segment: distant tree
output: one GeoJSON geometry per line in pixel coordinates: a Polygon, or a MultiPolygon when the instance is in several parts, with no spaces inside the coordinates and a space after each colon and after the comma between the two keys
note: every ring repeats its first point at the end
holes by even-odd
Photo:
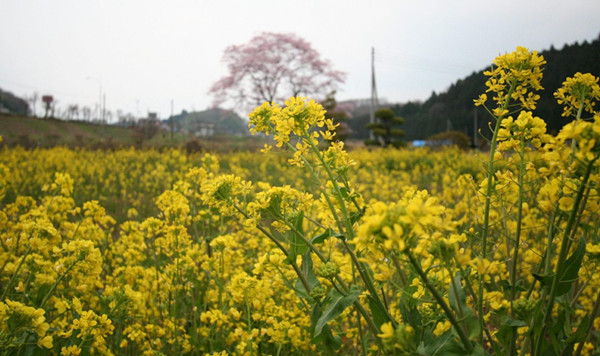
{"type": "Polygon", "coordinates": [[[392,146],[397,148],[405,145],[405,143],[399,139],[405,135],[404,131],[395,127],[396,126],[404,123],[404,119],[396,116],[392,110],[388,108],[382,108],[375,111],[375,117],[377,118],[377,122],[367,125],[367,128],[371,130],[377,139],[372,141],[367,141],[366,144],[376,145],[380,145],[384,147],[392,146]]]}
{"type": "Polygon", "coordinates": [[[470,146],[470,141],[468,137],[462,132],[458,131],[446,131],[430,136],[428,139],[430,145],[435,147],[444,146],[455,146],[461,149],[467,150],[470,146]]]}
{"type": "Polygon", "coordinates": [[[54,100],[51,102],[50,109],[50,117],[53,118],[58,118],[62,117],[60,108],[58,106],[58,100],[54,100]]]}
{"type": "Polygon", "coordinates": [[[125,114],[124,114],[123,110],[119,109],[118,108],[115,112],[115,114],[117,121],[118,124],[124,126],[123,123],[124,120],[123,119],[125,114]]]}
{"type": "Polygon", "coordinates": [[[246,109],[250,106],[259,105],[263,102],[283,101],[289,97],[301,95],[315,97],[323,96],[333,90],[340,84],[344,82],[345,74],[334,69],[329,61],[321,59],[320,54],[305,40],[293,34],[283,34],[266,32],[252,38],[247,44],[229,46],[225,51],[222,60],[227,66],[229,74],[213,84],[208,93],[214,97],[213,105],[218,106],[229,100],[233,102],[236,107],[246,109]]]}
{"type": "Polygon", "coordinates": [[[31,115],[35,117],[36,116],[37,116],[36,108],[38,99],[39,99],[39,96],[38,92],[34,92],[32,95],[27,98],[31,105],[31,115]]]}
{"type": "Polygon", "coordinates": [[[134,126],[135,122],[135,118],[132,113],[126,113],[121,110],[117,110],[117,114],[116,112],[117,117],[118,125],[125,127],[130,127],[134,126]]]}
{"type": "Polygon", "coordinates": [[[44,95],[42,98],[42,100],[44,103],[45,109],[45,113],[44,118],[48,118],[51,114],[51,110],[54,111],[54,100],[52,96],[48,95],[44,95]]]}
{"type": "Polygon", "coordinates": [[[91,117],[91,111],[90,107],[87,106],[83,106],[85,107],[82,107],[81,111],[83,118],[84,121],[90,121],[91,117]]]}
{"type": "Polygon", "coordinates": [[[335,97],[336,91],[333,91],[327,95],[327,97],[321,103],[323,107],[326,111],[325,117],[333,120],[334,124],[338,125],[335,130],[334,141],[343,141],[349,137],[350,133],[350,129],[347,123],[348,116],[346,112],[338,109],[337,100],[336,102],[335,97]]]}
{"type": "Polygon", "coordinates": [[[66,116],[67,119],[70,120],[77,119],[79,115],[79,106],[76,104],[72,104],[67,107],[66,116]]]}

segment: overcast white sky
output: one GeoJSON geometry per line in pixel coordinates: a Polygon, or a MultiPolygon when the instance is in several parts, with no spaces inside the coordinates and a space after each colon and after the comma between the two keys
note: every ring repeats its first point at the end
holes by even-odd
{"type": "Polygon", "coordinates": [[[461,1],[405,0],[388,1],[318,0],[287,1],[283,0],[163,0],[0,0],[0,88],[24,97],[35,92],[53,95],[61,107],[71,104],[94,106],[98,101],[100,85],[105,96],[107,109],[145,115],[147,111],[157,111],[162,119],[170,116],[172,99],[175,113],[185,110],[205,110],[213,99],[206,94],[210,85],[227,73],[220,61],[224,50],[228,45],[244,43],[262,31],[294,33],[305,39],[338,69],[347,72],[347,80],[337,95],[338,100],[370,97],[371,46],[376,50],[376,71],[379,96],[394,102],[428,98],[432,91],[442,92],[454,81],[488,65],[496,55],[514,50],[519,44],[532,49],[562,48],[563,44],[596,39],[600,33],[600,1],[596,0],[465,0],[461,1]]]}

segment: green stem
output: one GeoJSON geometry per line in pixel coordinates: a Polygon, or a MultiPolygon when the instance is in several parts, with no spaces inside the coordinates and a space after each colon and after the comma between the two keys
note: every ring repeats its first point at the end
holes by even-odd
{"type": "Polygon", "coordinates": [[[569,242],[569,237],[574,226],[574,223],[578,214],[580,204],[595,162],[598,158],[597,156],[588,164],[579,188],[564,232],[558,261],[556,267],[555,274],[552,281],[549,298],[547,303],[543,321],[542,328],[537,340],[535,349],[532,355],[539,355],[546,331],[548,329],[555,300],[558,288],[559,278],[563,271],[564,263],[567,257],[569,242]]]}
{"type": "MultiPolygon", "coordinates": [[[[483,260],[487,259],[487,240],[489,232],[489,227],[491,199],[494,188],[493,184],[494,178],[494,156],[496,151],[498,134],[501,123],[505,115],[501,116],[496,118],[496,124],[493,133],[492,139],[490,143],[490,151],[487,170],[487,184],[485,200],[483,223],[481,235],[482,247],[481,256],[483,260]]],[[[483,312],[484,280],[483,274],[480,274],[479,279],[478,302],[478,315],[481,329],[479,337],[480,343],[483,343],[483,337],[485,326],[484,316],[483,312]]],[[[511,95],[516,85],[516,82],[511,82],[509,90],[501,109],[503,111],[507,108],[510,102],[511,95]]]]}
{"type": "MultiPolygon", "coordinates": [[[[552,257],[553,243],[554,238],[555,234],[555,226],[559,224],[555,224],[555,220],[557,215],[559,215],[560,210],[558,204],[556,204],[555,208],[550,218],[548,229],[548,240],[546,248],[546,255],[544,263],[544,272],[546,275],[550,273],[552,257]]],[[[559,220],[560,222],[560,217],[559,220]]]]}
{"type": "Polygon", "coordinates": [[[458,322],[449,306],[447,304],[443,297],[437,290],[434,285],[430,282],[425,273],[422,269],[419,263],[415,258],[410,251],[407,250],[406,253],[411,263],[429,291],[430,291],[444,312],[457,333],[467,352],[470,353],[473,351],[473,347],[465,331],[458,322]]]}
{"type": "Polygon", "coordinates": [[[399,262],[396,254],[392,252],[393,253],[390,253],[392,261],[399,275],[401,280],[402,286],[403,287],[407,285],[407,279],[399,262]]]}
{"type": "MultiPolygon", "coordinates": [[[[315,180],[328,205],[340,232],[344,232],[343,224],[342,223],[338,216],[332,201],[327,193],[321,180],[315,171],[314,167],[308,159],[302,155],[301,156],[304,163],[309,169],[311,174],[315,180]]],[[[306,142],[313,147],[312,142],[308,133],[304,129],[305,137],[301,139],[306,142]]],[[[286,142],[286,146],[294,152],[294,153],[298,151],[298,149],[288,142],[286,142]]],[[[321,158],[320,152],[317,148],[317,156],[321,158]]],[[[270,125],[273,132],[276,132],[275,128],[270,125]]]]}
{"type": "MultiPolygon", "coordinates": [[[[316,248],[313,243],[308,240],[304,234],[299,231],[291,224],[286,221],[280,216],[278,216],[291,230],[297,234],[309,248],[310,250],[316,254],[319,259],[323,262],[329,262],[329,260],[321,251],[316,248]]],[[[340,274],[336,274],[334,279],[338,282],[345,292],[350,291],[347,285],[339,275],[340,274]]]]}
{"type": "MultiPolygon", "coordinates": [[[[336,220],[341,231],[345,231],[345,238],[343,241],[343,245],[351,257],[352,261],[356,265],[360,275],[366,285],[367,289],[374,299],[386,313],[386,317],[396,326],[396,322],[389,312],[376,290],[373,282],[366,270],[365,266],[359,260],[347,243],[346,239],[354,239],[354,234],[353,225],[349,214],[340,188],[330,166],[325,160],[319,149],[315,146],[306,130],[303,130],[304,142],[308,144],[312,151],[318,159],[325,170],[329,179],[333,185],[335,194],[340,206],[340,209],[344,217],[345,229],[343,229],[337,216],[335,208],[322,184],[319,184],[319,186],[336,220]]],[[[320,183],[320,180],[312,168],[312,164],[303,156],[304,163],[311,167],[311,172],[315,178],[320,183]]],[[[288,143],[288,147],[295,151],[297,149],[288,143]]]]}
{"type": "Polygon", "coordinates": [[[77,259],[65,270],[65,272],[58,277],[55,283],[54,283],[49,291],[44,297],[38,308],[43,308],[45,304],[49,299],[57,287],[64,278],[70,271],[70,270],[81,260],[77,259]]]}
{"type": "MultiPolygon", "coordinates": [[[[380,331],[364,307],[359,301],[355,301],[354,305],[367,322],[373,334],[377,335],[380,331]]],[[[295,261],[289,261],[301,281],[307,292],[309,293],[311,289],[307,279],[298,266],[295,261]]],[[[265,229],[261,225],[255,226],[266,236],[275,243],[278,248],[283,252],[287,258],[289,254],[286,248],[265,229]]],[[[349,290],[348,286],[338,274],[336,274],[335,279],[345,291],[349,290]]],[[[233,206],[248,219],[249,217],[246,213],[237,206],[233,206]]],[[[323,261],[327,261],[323,255],[315,248],[318,253],[319,258],[323,261]]],[[[376,337],[378,345],[381,341],[376,337]]],[[[380,345],[381,349],[384,346],[380,345]]]]}
{"type": "MultiPolygon", "coordinates": [[[[344,218],[345,225],[346,229],[345,228],[346,237],[351,240],[354,238],[354,233],[353,226],[350,215],[346,206],[346,203],[336,178],[333,173],[329,164],[325,160],[319,149],[312,142],[309,137],[307,141],[310,146],[312,151],[318,158],[326,172],[328,177],[334,188],[335,194],[340,206],[340,209],[344,218]]],[[[306,132],[304,133],[308,136],[306,132]]]]}
{"type": "Polygon", "coordinates": [[[178,238],[179,236],[178,229],[176,229],[174,233],[175,233],[175,247],[174,256],[176,260],[176,267],[174,279],[175,286],[174,287],[174,292],[173,315],[174,331],[175,349],[178,354],[180,351],[180,344],[178,339],[179,335],[179,325],[178,320],[179,308],[179,286],[181,285],[180,268],[179,240],[178,238]]]}
{"type": "Polygon", "coordinates": [[[357,326],[358,332],[360,336],[361,346],[361,353],[363,356],[367,356],[367,344],[366,339],[363,334],[362,329],[360,314],[360,313],[357,308],[356,312],[357,326]]]}
{"type": "Polygon", "coordinates": [[[4,301],[8,292],[11,288],[13,283],[21,268],[26,258],[31,251],[32,249],[31,244],[30,244],[24,255],[22,257],[16,269],[13,273],[7,285],[6,285],[1,297],[0,296],[0,301],[4,301]]]}
{"type": "Polygon", "coordinates": [[[447,270],[450,276],[455,300],[457,301],[456,305],[458,310],[459,316],[463,326],[463,330],[467,330],[466,319],[465,321],[464,312],[461,303],[459,302],[460,298],[458,294],[458,285],[457,287],[455,278],[453,278],[454,274],[448,267],[447,270]]]}
{"type": "MultiPolygon", "coordinates": [[[[376,336],[380,331],[362,304],[358,300],[353,303],[357,309],[365,319],[371,330],[376,336]]],[[[286,248],[265,229],[261,225],[256,225],[256,228],[260,231],[272,241],[284,254],[286,258],[290,255],[286,248]]],[[[311,289],[307,279],[295,261],[290,261],[290,264],[293,268],[307,292],[310,293],[311,289]]],[[[349,290],[347,286],[343,280],[336,274],[336,279],[338,282],[346,291],[349,290]]],[[[234,204],[234,208],[247,218],[250,217],[240,208],[234,204]]],[[[377,337],[378,345],[381,341],[377,337]]]]}
{"type": "MultiPolygon", "coordinates": [[[[395,326],[396,322],[389,312],[376,290],[373,282],[365,267],[364,263],[360,262],[358,258],[347,242],[347,240],[352,240],[354,236],[353,224],[344,199],[343,195],[331,168],[324,158],[319,149],[314,145],[307,132],[303,132],[307,138],[307,142],[313,152],[318,158],[334,188],[335,194],[340,206],[340,209],[344,217],[346,227],[345,231],[346,235],[343,244],[346,250],[349,254],[353,262],[357,267],[359,274],[363,280],[369,292],[378,304],[382,310],[384,310],[389,321],[395,326]]],[[[325,191],[323,195],[328,195],[325,191]]],[[[334,211],[333,207],[330,208],[334,211]]]]}
{"type": "MultiPolygon", "coordinates": [[[[585,103],[584,104],[585,98],[585,93],[583,93],[581,99],[580,97],[581,104],[578,109],[574,122],[572,130],[573,129],[574,130],[578,123],[581,117],[585,103]]],[[[572,164],[575,158],[576,146],[576,140],[572,140],[571,145],[571,154],[569,163],[569,167],[572,164]]]]}
{"type": "MultiPolygon", "coordinates": [[[[285,247],[270,233],[260,225],[256,225],[256,228],[260,231],[272,241],[283,253],[287,258],[289,255],[289,253],[285,247]]],[[[296,273],[300,279],[307,292],[310,293],[311,289],[307,279],[298,266],[296,262],[289,259],[290,263],[294,269],[296,273]]],[[[244,211],[239,207],[235,204],[232,203],[232,206],[246,218],[250,218],[245,211],[244,211]]]]}
{"type": "Polygon", "coordinates": [[[593,325],[597,315],[600,308],[600,290],[596,298],[592,311],[590,315],[590,323],[589,323],[585,333],[586,336],[584,340],[580,342],[573,356],[579,356],[581,353],[583,349],[584,345],[590,334],[590,331],[593,325]]]}
{"type": "Polygon", "coordinates": [[[368,272],[366,268],[366,264],[359,261],[358,257],[354,253],[351,248],[348,244],[346,240],[343,240],[343,244],[345,248],[348,252],[353,262],[357,267],[359,274],[365,283],[367,289],[376,302],[379,304],[381,310],[385,310],[386,317],[394,326],[398,325],[394,318],[390,314],[388,309],[379,296],[372,281],[368,272]]]}
{"type": "MultiPolygon", "coordinates": [[[[520,156],[518,183],[519,194],[518,199],[517,223],[514,246],[514,250],[512,258],[511,275],[511,286],[512,290],[511,295],[511,309],[514,315],[513,303],[516,298],[517,292],[516,284],[517,278],[517,269],[521,232],[523,204],[523,199],[525,164],[525,139],[524,134],[521,136],[519,156],[520,156]]],[[[517,327],[513,327],[510,344],[510,355],[514,355],[516,351],[517,327]]]]}
{"type": "MultiPolygon", "coordinates": [[[[345,237],[352,239],[354,234],[350,217],[346,208],[344,200],[338,185],[329,166],[325,161],[319,150],[312,142],[312,140],[304,128],[304,138],[323,165],[327,173],[329,178],[333,185],[340,204],[340,208],[345,219],[346,225],[345,237]]],[[[302,154],[302,158],[306,165],[308,165],[312,174],[319,184],[320,190],[325,198],[338,226],[340,232],[344,232],[343,226],[336,212],[335,207],[314,169],[311,163],[302,154]]],[[[368,313],[358,300],[353,303],[359,311],[364,317],[372,332],[376,335],[380,332],[378,328],[368,313]]],[[[381,305],[389,316],[389,311],[384,307],[377,293],[373,293],[375,290],[371,283],[372,291],[368,290],[381,305]]],[[[342,287],[348,290],[346,285],[340,277],[336,275],[336,278],[342,287]]],[[[379,337],[375,337],[378,346],[383,350],[383,346],[379,337]]],[[[349,250],[354,262],[359,262],[351,250],[349,250]]],[[[295,152],[297,151],[289,142],[285,144],[295,152]]],[[[280,243],[271,237],[277,245],[282,247],[280,243]]],[[[296,272],[299,276],[303,274],[298,269],[296,272]]],[[[306,284],[305,286],[307,291],[311,290],[306,284]]],[[[394,320],[390,315],[390,319],[393,323],[394,320]]],[[[357,269],[361,270],[360,263],[357,269]]],[[[261,231],[264,233],[266,232],[263,228],[261,231]]],[[[344,245],[347,246],[347,244],[344,239],[344,245]]]]}

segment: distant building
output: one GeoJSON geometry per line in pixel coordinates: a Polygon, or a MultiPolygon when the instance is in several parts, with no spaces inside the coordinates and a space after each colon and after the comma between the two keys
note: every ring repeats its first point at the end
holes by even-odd
{"type": "Polygon", "coordinates": [[[195,123],[191,125],[190,131],[193,135],[202,137],[213,136],[215,133],[215,124],[212,123],[196,122],[195,123]]]}

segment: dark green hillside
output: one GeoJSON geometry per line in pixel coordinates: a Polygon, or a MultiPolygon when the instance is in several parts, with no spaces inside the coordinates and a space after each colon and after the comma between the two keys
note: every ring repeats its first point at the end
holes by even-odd
{"type": "Polygon", "coordinates": [[[20,115],[29,115],[29,108],[28,103],[24,100],[7,91],[0,89],[0,113],[12,113],[20,115]]]}
{"type": "MultiPolygon", "coordinates": [[[[412,102],[390,105],[396,115],[405,118],[402,128],[406,133],[406,140],[426,139],[434,134],[450,130],[464,132],[471,140],[473,136],[475,116],[477,119],[477,125],[484,135],[488,133],[487,124],[490,118],[483,108],[475,108],[472,101],[486,90],[485,82],[486,78],[483,73],[488,67],[457,81],[451,85],[447,91],[440,93],[434,93],[424,102],[412,102]]],[[[553,47],[540,52],[548,62],[544,68],[544,77],[541,83],[546,90],[539,92],[540,98],[535,114],[547,121],[548,132],[557,132],[568,120],[561,117],[562,109],[553,97],[553,93],[560,87],[565,79],[572,76],[577,72],[590,73],[596,76],[600,76],[600,36],[595,41],[564,45],[560,50],[553,47]]],[[[352,112],[352,118],[347,122],[352,131],[351,139],[368,139],[368,130],[364,129],[369,120],[369,106],[360,106],[352,112]]]]}
{"type": "MultiPolygon", "coordinates": [[[[396,114],[404,117],[406,121],[403,127],[407,135],[407,139],[424,139],[434,134],[448,129],[463,132],[473,138],[475,110],[473,100],[486,90],[485,82],[486,78],[482,70],[452,84],[446,92],[432,95],[429,99],[420,105],[418,110],[414,112],[414,103],[394,106],[396,114]]],[[[562,84],[566,77],[573,76],[576,72],[589,73],[600,77],[600,37],[590,43],[586,42],[566,45],[559,51],[553,47],[540,52],[547,61],[544,71],[544,76],[542,83],[545,90],[539,93],[541,97],[534,113],[545,120],[549,131],[556,132],[568,121],[560,115],[562,110],[552,95],[562,84]]],[[[486,128],[489,116],[482,107],[477,110],[478,126],[484,134],[489,131],[486,128]]]]}

